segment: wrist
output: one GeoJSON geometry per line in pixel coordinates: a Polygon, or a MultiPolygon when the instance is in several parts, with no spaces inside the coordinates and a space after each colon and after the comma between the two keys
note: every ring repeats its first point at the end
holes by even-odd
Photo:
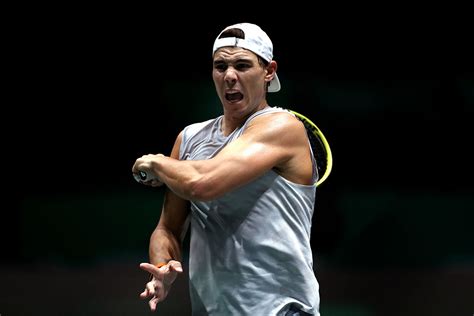
{"type": "MultiPolygon", "coordinates": [[[[169,262],[170,261],[174,259],[164,259],[160,261],[157,262],[159,263],[157,263],[152,264],[158,268],[160,268],[168,264],[169,262]]],[[[151,272],[150,275],[149,281],[152,281],[154,277],[154,276],[151,272]]]]}
{"type": "Polygon", "coordinates": [[[166,265],[168,262],[160,262],[154,265],[158,268],[162,268],[161,267],[166,265]]]}
{"type": "Polygon", "coordinates": [[[155,260],[153,261],[157,262],[152,264],[158,268],[162,268],[161,267],[167,264],[172,260],[174,259],[171,258],[167,258],[169,259],[164,259],[155,260]]]}

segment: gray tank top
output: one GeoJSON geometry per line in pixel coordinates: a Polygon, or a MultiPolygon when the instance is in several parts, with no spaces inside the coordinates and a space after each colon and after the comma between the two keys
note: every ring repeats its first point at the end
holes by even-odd
{"type": "MultiPolygon", "coordinates": [[[[298,309],[310,314],[319,315],[319,286],[313,270],[313,260],[310,242],[311,225],[316,193],[315,186],[292,183],[271,170],[249,184],[230,192],[215,200],[207,202],[191,201],[191,222],[189,263],[190,287],[193,315],[255,315],[262,316],[287,315],[298,309]]],[[[214,156],[225,146],[240,136],[250,121],[257,116],[277,112],[288,111],[279,108],[267,107],[249,117],[243,126],[225,137],[221,132],[222,116],[203,122],[190,125],[184,129],[180,152],[180,160],[197,160],[208,159],[214,156]]],[[[313,178],[317,179],[316,165],[313,160],[313,178]]]]}

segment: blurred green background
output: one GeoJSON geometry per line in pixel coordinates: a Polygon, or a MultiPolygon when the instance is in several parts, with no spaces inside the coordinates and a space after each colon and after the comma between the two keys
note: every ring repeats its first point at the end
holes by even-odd
{"type": "MultiPolygon", "coordinates": [[[[457,32],[446,32],[445,27],[427,20],[422,28],[417,19],[393,19],[316,14],[299,11],[297,23],[280,23],[288,12],[266,17],[256,12],[214,16],[210,21],[194,15],[174,15],[171,23],[153,16],[141,17],[118,7],[117,15],[87,10],[55,16],[45,15],[26,20],[34,26],[23,29],[25,50],[19,54],[23,90],[9,108],[21,119],[4,154],[9,157],[1,222],[0,315],[148,315],[147,305],[138,298],[148,276],[138,268],[139,263],[147,260],[148,239],[159,218],[163,188],[153,189],[136,184],[130,172],[134,160],[145,153],[169,153],[178,132],[186,125],[222,114],[211,77],[211,46],[216,35],[225,25],[246,20],[260,24],[273,40],[282,90],[269,96],[270,104],[294,109],[313,119],[325,134],[333,149],[334,167],[330,178],[318,189],[312,236],[316,274],[320,282],[322,316],[357,315],[471,315],[474,311],[474,199],[471,143],[474,106],[474,78],[468,53],[464,48],[463,25],[450,25],[457,32]]],[[[191,315],[185,275],[178,280],[167,300],[160,305],[158,315],[191,315]]]]}

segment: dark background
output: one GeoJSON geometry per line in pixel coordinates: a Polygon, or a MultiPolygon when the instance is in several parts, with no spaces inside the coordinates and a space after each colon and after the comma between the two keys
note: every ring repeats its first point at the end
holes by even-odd
{"type": "MultiPolygon", "coordinates": [[[[321,315],[471,315],[474,311],[474,269],[472,135],[474,104],[474,77],[471,66],[470,31],[463,10],[425,8],[423,12],[399,7],[315,9],[300,7],[262,8],[241,4],[233,9],[216,6],[207,11],[199,6],[169,9],[116,7],[23,8],[9,28],[12,72],[7,86],[9,97],[5,104],[4,149],[5,170],[1,221],[0,306],[1,315],[148,315],[146,304],[138,298],[148,276],[137,267],[147,259],[148,238],[158,219],[164,189],[151,189],[137,184],[129,173],[136,158],[147,153],[169,153],[178,132],[188,124],[222,114],[211,77],[211,51],[215,36],[226,26],[243,20],[259,24],[272,38],[283,91],[268,96],[271,105],[293,108],[311,118],[322,129],[333,149],[334,169],[327,181],[319,188],[312,235],[316,273],[321,285],[321,315]],[[203,9],[206,17],[195,13],[203,9]]],[[[166,301],[160,305],[161,315],[190,315],[186,276],[179,279],[166,301]]]]}

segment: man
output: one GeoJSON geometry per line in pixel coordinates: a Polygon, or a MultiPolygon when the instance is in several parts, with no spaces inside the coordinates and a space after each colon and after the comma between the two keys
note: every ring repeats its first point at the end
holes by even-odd
{"type": "Polygon", "coordinates": [[[193,315],[319,315],[319,286],[314,274],[310,240],[311,224],[315,199],[315,182],[319,178],[304,126],[289,111],[269,106],[266,99],[266,93],[280,91],[280,83],[276,73],[277,63],[273,59],[273,44],[265,32],[256,24],[240,23],[225,28],[215,40],[213,48],[213,78],[217,94],[223,106],[223,116],[188,126],[178,135],[170,156],[149,154],[137,159],[132,168],[133,176],[146,175],[140,182],[152,186],[166,185],[167,189],[159,223],[151,236],[149,249],[150,263],[142,263],[139,267],[153,275],[140,297],[150,299],[149,304],[152,311],[156,310],[157,303],[165,299],[177,275],[183,271],[181,263],[181,243],[190,219],[189,279],[193,315]]]}

